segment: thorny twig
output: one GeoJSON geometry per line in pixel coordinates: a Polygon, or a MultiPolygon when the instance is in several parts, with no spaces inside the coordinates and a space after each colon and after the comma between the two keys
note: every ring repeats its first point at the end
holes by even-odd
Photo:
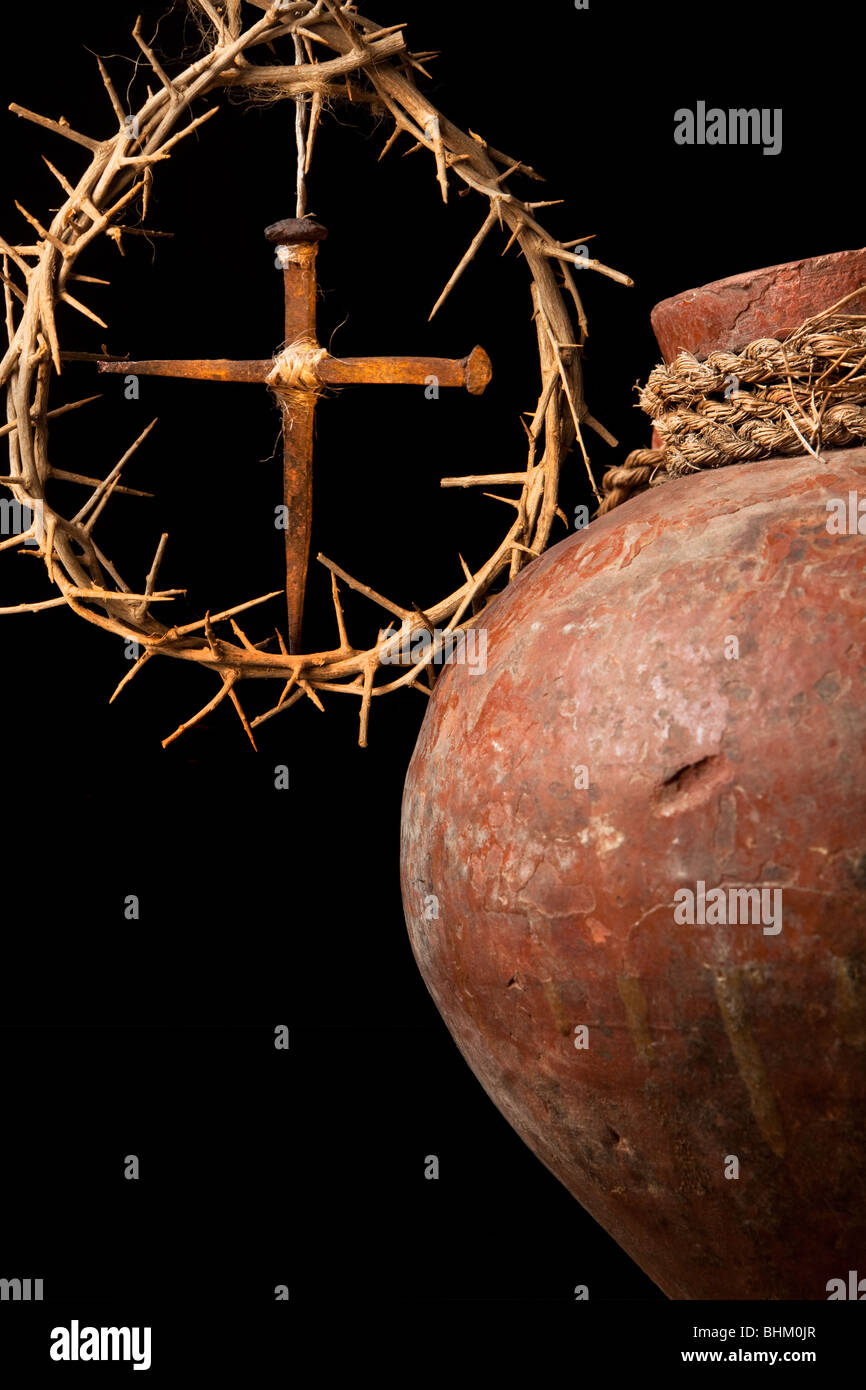
{"type": "MultiPolygon", "coordinates": [[[[306,697],[322,709],[319,691],[347,693],[360,698],[360,744],[365,745],[372,699],[429,675],[430,652],[397,677],[377,686],[376,674],[404,641],[429,624],[451,631],[476,623],[500,575],[511,576],[545,549],[556,514],[560,465],[576,438],[589,467],[580,425],[612,438],[590,415],[584,402],[579,350],[586,338],[586,319],[571,266],[590,268],[629,285],[628,277],[575,253],[551,236],[532,215],[542,203],[522,201],[508,186],[515,177],[540,178],[534,170],[453,125],[416,86],[414,75],[432,55],[410,53],[402,25],[382,28],[336,0],[248,0],[261,15],[244,28],[240,0],[187,0],[207,36],[204,54],[171,78],[136,24],[132,34],[157,84],[137,113],[127,113],[102,62],[98,64],[117,128],[102,140],[12,103],[11,111],[91,153],[90,166],[75,184],[45,160],[67,198],[47,227],[24,208],[19,209],[39,238],[27,246],[0,241],[8,348],[0,361],[0,386],[6,386],[9,471],[2,484],[41,520],[11,542],[38,541],[30,549],[41,556],[60,597],[1,609],[0,613],[38,612],[64,604],[84,620],[141,645],[142,655],[114,693],[125,687],[156,654],[211,668],[221,681],[217,695],[164,742],[169,743],[228,697],[252,743],[254,728],[306,697]],[[464,582],[423,614],[390,602],[320,555],[330,572],[338,646],[313,654],[289,654],[280,634],[254,645],[239,629],[233,618],[277,595],[267,595],[181,627],[163,625],[150,609],[181,591],[154,588],[167,537],[162,537],[142,594],[131,590],[92,538],[95,523],[114,492],[147,495],[118,485],[121,469],[152,427],[136,440],[103,481],[50,466],[47,454],[48,421],[97,399],[92,397],[48,410],[49,387],[65,361],[99,356],[61,351],[54,310],[62,302],[102,326],[103,320],[68,287],[70,281],[95,282],[73,271],[80,254],[102,234],[123,250],[123,236],[145,230],[118,224],[118,215],[140,196],[145,215],[155,168],[219,110],[215,104],[193,119],[184,119],[202,98],[240,87],[251,100],[293,99],[296,105],[297,215],[305,212],[307,177],[323,103],[338,94],[385,111],[395,124],[383,154],[405,133],[431,154],[433,171],[444,201],[454,178],[489,202],[486,218],[431,311],[432,318],[497,224],[518,244],[530,270],[542,383],[531,427],[526,472],[492,474],[487,481],[519,489],[514,519],[494,554],[473,572],[460,557],[464,582]],[[337,579],[400,621],[400,630],[364,651],[349,644],[337,579]],[[249,721],[234,688],[243,680],[278,679],[284,687],[276,704],[249,721]],[[63,518],[46,495],[52,476],[88,486],[91,494],[73,518],[63,518]],[[292,62],[257,63],[246,55],[266,45],[275,54],[278,41],[290,41],[292,62]],[[575,306],[580,335],[577,340],[558,277],[575,306]],[[216,637],[216,627],[229,621],[235,641],[216,637]],[[335,55],[320,61],[314,43],[335,55]]],[[[444,486],[473,486],[484,478],[442,479],[444,486]]]]}

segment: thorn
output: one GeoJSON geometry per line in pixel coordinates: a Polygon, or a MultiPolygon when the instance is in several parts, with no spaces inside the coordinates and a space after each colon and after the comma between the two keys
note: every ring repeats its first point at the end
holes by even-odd
{"type": "Polygon", "coordinates": [[[118,117],[120,129],[123,130],[126,124],[126,113],[121,104],[109,75],[101,58],[97,55],[96,60],[105,86],[115,112],[118,117]]]}
{"type": "Polygon", "coordinates": [[[48,230],[15,199],[15,206],[39,233],[41,237],[59,251],[64,258],[68,257],[72,249],[69,245],[63,242],[48,230]]]}
{"type": "Polygon", "coordinates": [[[395,130],[388,139],[379,156],[377,162],[380,162],[392,147],[398,138],[401,132],[400,127],[395,126],[395,130]]]}
{"type": "Polygon", "coordinates": [[[495,222],[498,214],[491,208],[481,227],[441,293],[429,316],[428,322],[433,318],[450,293],[452,289],[476,254],[495,222]]]}
{"type": "Polygon", "coordinates": [[[15,103],[10,103],[8,109],[23,118],[31,121],[93,151],[99,148],[100,142],[85,136],[74,130],[62,119],[58,122],[39,115],[15,103]]]}
{"type": "Polygon", "coordinates": [[[67,292],[63,291],[59,296],[61,301],[75,308],[83,315],[107,330],[109,325],[101,318],[82,303],[67,292]]]}
{"type": "Polygon", "coordinates": [[[321,700],[315,691],[306,679],[299,679],[298,683],[300,687],[304,692],[312,701],[321,712],[324,712],[324,706],[321,700]]]}
{"type": "Polygon", "coordinates": [[[238,714],[245,731],[253,747],[254,751],[258,752],[257,746],[251,729],[238,697],[234,689],[231,686],[227,692],[238,714]]]}
{"type": "Polygon", "coordinates": [[[125,675],[116,688],[109,701],[110,705],[117,697],[125,687],[136,675],[147,661],[154,654],[148,647],[137,660],[129,672],[125,675]]]}
{"type": "Polygon", "coordinates": [[[229,621],[232,629],[239,638],[246,649],[255,652],[257,649],[249,640],[243,631],[233,618],[229,621]]]}
{"type": "Polygon", "coordinates": [[[520,512],[521,508],[521,503],[510,498],[488,492],[484,492],[483,495],[505,503],[513,507],[520,512]]]}
{"type": "Polygon", "coordinates": [[[198,723],[217,707],[233,685],[237,677],[236,672],[231,672],[224,678],[222,687],[216,696],[185,724],[181,724],[169,737],[162,741],[162,747],[166,748],[186,731],[198,723]]]}
{"type": "Polygon", "coordinates": [[[448,198],[447,167],[445,157],[444,145],[441,137],[439,116],[435,116],[430,122],[425,132],[433,144],[437,170],[437,177],[442,194],[443,201],[447,204],[448,198]]]}

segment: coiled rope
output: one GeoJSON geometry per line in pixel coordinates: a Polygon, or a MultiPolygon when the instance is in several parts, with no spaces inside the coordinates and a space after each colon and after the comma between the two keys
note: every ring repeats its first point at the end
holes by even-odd
{"type": "Polygon", "coordinates": [[[802,324],[782,341],[771,338],[754,340],[740,352],[712,352],[701,362],[690,352],[681,352],[671,364],[656,366],[640,394],[640,405],[653,422],[662,442],[660,447],[633,450],[622,465],[608,470],[603,479],[604,498],[597,514],[604,514],[641,491],[687,473],[787,454],[818,453],[821,448],[842,447],[866,441],[866,315],[837,314],[839,308],[866,291],[866,285],[802,324]]]}

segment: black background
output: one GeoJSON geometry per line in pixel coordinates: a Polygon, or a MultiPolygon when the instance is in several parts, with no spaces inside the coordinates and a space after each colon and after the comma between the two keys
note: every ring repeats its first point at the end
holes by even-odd
{"type": "MultiPolygon", "coordinates": [[[[464,1065],[426,991],[409,949],[399,891],[399,798],[425,702],[411,690],[374,702],[367,750],[357,748],[357,700],[330,696],[324,716],[306,701],[260,728],[256,756],[229,704],[164,751],[159,742],[216,693],[212,677],[178,662],[152,662],[111,707],[107,699],[128,668],[122,642],[60,611],[3,619],[3,1191],[0,1276],[43,1276],[49,1317],[142,1320],[150,1308],[182,1355],[177,1309],[201,1302],[236,1309],[242,1326],[278,1326],[304,1306],[515,1300],[572,1303],[575,1284],[677,1336],[671,1304],[523,1146],[464,1065]],[[275,1025],[291,1027],[290,1051],[274,1051],[275,1025]],[[141,1181],[123,1179],[124,1157],[140,1156],[141,1181]],[[126,895],[140,896],[140,921],[124,920],[126,895]],[[439,1182],[422,1177],[428,1153],[441,1161],[439,1182]],[[289,766],[290,790],[274,789],[276,766],[289,766]],[[291,1289],[289,1306],[271,1302],[279,1283],[291,1289]]],[[[591,253],[634,278],[632,290],[588,273],[580,281],[591,326],[584,371],[589,408],[621,441],[616,450],[589,436],[596,477],[649,435],[632,389],[658,359],[648,315],[657,299],[730,273],[860,244],[859,111],[851,85],[829,80],[854,36],[853,11],[835,2],[809,12],[807,26],[769,2],[711,13],[680,0],[661,8],[593,1],[585,12],[562,0],[457,7],[379,0],[368,11],[384,25],[407,19],[413,50],[443,48],[427,90],[449,118],[544,173],[546,184],[513,184],[523,196],[565,199],[539,216],[562,239],[597,233],[591,253]],[[701,99],[709,105],[783,107],[783,151],[675,146],[672,113],[701,99]]],[[[473,566],[489,556],[508,522],[500,503],[437,486],[443,473],[522,468],[525,444],[518,414],[535,406],[538,373],[526,267],[496,232],[431,325],[427,314],[487,210],[476,194],[442,203],[431,159],[405,137],[378,163],[391,124],[344,105],[324,118],[309,183],[308,207],[330,230],[319,256],[319,338],[338,355],[402,352],[462,356],[478,341],[493,357],[495,380],[484,397],[353,387],[324,402],[317,414],[314,546],[399,603],[429,604],[460,584],[459,550],[473,566]]],[[[125,401],[122,383],[75,363],[54,386],[57,402],[104,390],[104,400],[55,424],[50,443],[57,465],[102,476],[154,415],[160,422],[125,474],[155,499],[114,498],[96,536],[131,585],[142,582],[161,531],[171,533],[160,584],[189,590],[171,616],[181,623],[281,586],[279,416],[262,388],[141,379],[140,401],[125,401]]],[[[148,226],[173,232],[173,240],[127,238],[125,260],[107,240],[76,268],[113,281],[78,291],[111,325],[107,333],[64,307],[58,320],[63,347],[143,356],[268,356],[282,339],[282,287],[261,229],[294,211],[293,104],[257,110],[223,100],[220,114],[158,170],[148,226]]],[[[102,54],[122,95],[131,77],[135,15],[163,53],[191,55],[199,36],[177,6],[118,3],[85,8],[44,1],[0,54],[3,96],[102,138],[114,120],[92,54],[102,54]]],[[[88,153],[7,113],[1,115],[0,229],[10,242],[32,239],[14,197],[47,223],[61,193],[39,158],[44,153],[75,182],[88,153]]],[[[2,604],[50,595],[32,559],[0,554],[2,604]]],[[[327,574],[313,566],[304,641],[313,650],[335,640],[327,574]]],[[[345,609],[357,645],[374,642],[379,612],[351,595],[345,609]]],[[[592,500],[578,459],[564,473],[563,509],[592,500]]],[[[256,641],[283,619],[276,601],[241,620],[256,641]]],[[[242,692],[252,716],[268,695],[242,692]]],[[[232,1346],[230,1318],[215,1346],[232,1346]]]]}

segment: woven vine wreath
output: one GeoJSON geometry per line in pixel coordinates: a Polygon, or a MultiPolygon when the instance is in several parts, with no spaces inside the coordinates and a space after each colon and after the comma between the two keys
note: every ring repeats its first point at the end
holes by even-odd
{"type": "Polygon", "coordinates": [[[4,550],[28,540],[43,560],[58,597],[0,609],[2,614],[32,612],[65,605],[84,620],[140,645],[142,652],[111,699],[155,656],[170,656],[212,670],[221,680],[216,696],[165,740],[164,747],[229,697],[255,747],[252,729],[306,697],[322,708],[321,691],[355,695],[360,699],[360,745],[365,746],[372,698],[405,686],[432,690],[435,644],[407,664],[398,654],[414,650],[414,636],[434,628],[455,634],[477,622],[495,581],[507,571],[508,580],[546,548],[556,514],[561,462],[576,440],[596,493],[581,427],[590,427],[611,445],[617,442],[588,412],[583,393],[580,356],[588,328],[572,269],[593,269],[624,284],[632,281],[586,255],[585,237],[561,244],[538,223],[533,212],[546,202],[523,201],[508,187],[515,178],[539,179],[534,170],[452,125],[420,91],[414,76],[434,54],[411,54],[400,26],[382,28],[336,0],[241,4],[241,0],[188,0],[203,33],[203,55],[171,77],[136,24],[133,36],[158,85],[135,115],[126,111],[101,60],[98,64],[119,125],[102,141],[13,104],[9,109],[90,152],[90,164],[75,184],[46,160],[67,198],[48,226],[17,204],[39,237],[32,245],[1,243],[8,348],[0,365],[0,385],[6,386],[10,471],[1,481],[35,518],[32,527],[1,543],[4,550]],[[156,587],[167,536],[162,535],[143,588],[132,589],[96,543],[94,525],[120,483],[123,468],[150,431],[148,426],[103,480],[60,468],[48,460],[49,421],[98,397],[51,406],[52,387],[63,361],[99,355],[61,351],[54,311],[60,302],[107,327],[80,299],[79,283],[106,283],[76,272],[77,260],[98,237],[111,237],[122,254],[124,237],[144,230],[127,222],[134,207],[145,220],[155,169],[184,138],[218,112],[217,105],[186,121],[195,102],[234,88],[254,102],[294,99],[296,111],[298,218],[305,216],[305,186],[320,116],[335,100],[366,104],[395,123],[383,155],[404,132],[433,157],[436,178],[446,203],[452,176],[488,203],[483,224],[442,292],[441,304],[495,225],[510,234],[506,250],[516,242],[529,267],[541,374],[541,391],[529,426],[527,465],[520,471],[444,480],[447,485],[514,487],[514,519],[494,554],[473,573],[461,558],[464,580],[458,589],[423,612],[393,604],[322,556],[317,557],[329,569],[339,644],[328,652],[289,653],[279,632],[263,641],[250,641],[235,619],[278,595],[271,593],[179,627],[161,624],[151,609],[185,592],[156,587]],[[349,644],[337,580],[366,596],[401,624],[364,651],[349,644]],[[284,684],[276,704],[249,721],[236,691],[242,680],[277,679],[284,684]],[[88,498],[74,517],[63,517],[51,505],[52,477],[87,487],[88,498]],[[396,679],[376,682],[380,667],[407,666],[396,679]],[[245,29],[247,9],[264,11],[245,29]],[[262,62],[268,52],[288,61],[262,62]],[[565,295],[573,301],[577,331],[565,295]]]}

